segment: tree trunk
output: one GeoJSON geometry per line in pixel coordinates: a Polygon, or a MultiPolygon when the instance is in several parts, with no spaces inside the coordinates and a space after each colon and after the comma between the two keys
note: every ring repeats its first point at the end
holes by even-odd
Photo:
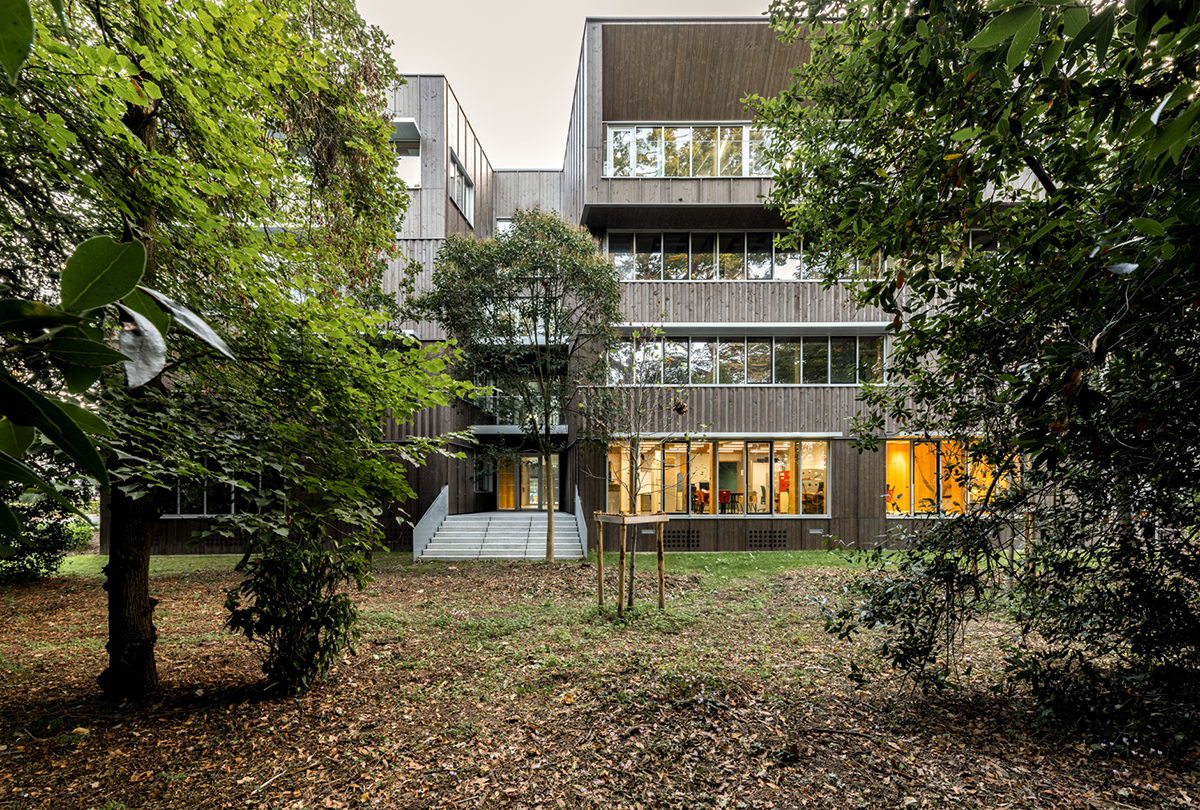
{"type": "MultiPolygon", "coordinates": [[[[640,478],[641,458],[637,454],[640,449],[640,442],[630,442],[630,487],[631,497],[630,512],[635,515],[639,514],[640,478]]],[[[634,595],[635,591],[634,582],[636,554],[640,532],[639,524],[635,524],[629,558],[628,586],[627,604],[631,609],[634,605],[634,595]]],[[[619,593],[618,598],[622,598],[619,593]]]]}
{"type": "Polygon", "coordinates": [[[554,523],[556,484],[555,477],[551,462],[551,454],[543,456],[543,476],[546,482],[547,510],[546,557],[546,562],[551,563],[555,562],[555,542],[554,523]]]}
{"type": "Polygon", "coordinates": [[[104,588],[108,593],[109,640],[106,646],[109,654],[109,665],[98,678],[101,688],[111,700],[142,697],[157,690],[159,681],[153,652],[157,636],[152,614],[158,601],[149,596],[148,567],[155,526],[163,511],[167,493],[157,488],[135,501],[114,486],[110,498],[110,558],[104,569],[106,577],[104,588]]]}

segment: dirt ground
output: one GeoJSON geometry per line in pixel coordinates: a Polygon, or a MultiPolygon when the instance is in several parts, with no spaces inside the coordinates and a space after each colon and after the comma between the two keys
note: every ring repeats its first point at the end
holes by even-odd
{"type": "Polygon", "coordinates": [[[851,660],[870,671],[878,668],[860,647],[825,636],[812,597],[834,597],[853,570],[805,569],[756,579],[708,582],[703,575],[669,576],[666,613],[653,607],[651,578],[638,583],[644,601],[624,622],[594,608],[594,569],[586,564],[463,563],[410,566],[382,573],[356,600],[362,614],[362,639],[331,679],[299,699],[265,693],[256,652],[245,641],[222,632],[224,592],[239,580],[233,572],[155,578],[162,692],[151,700],[114,706],[104,702],[94,680],[104,666],[105,598],[99,579],[57,578],[35,586],[0,589],[0,808],[423,808],[427,807],[560,808],[1022,807],[1116,808],[1193,807],[1200,798],[1197,747],[1130,739],[1094,740],[1038,725],[1026,702],[987,691],[1003,626],[979,627],[972,640],[978,683],[951,697],[924,698],[884,672],[860,691],[846,678],[851,660]]]}

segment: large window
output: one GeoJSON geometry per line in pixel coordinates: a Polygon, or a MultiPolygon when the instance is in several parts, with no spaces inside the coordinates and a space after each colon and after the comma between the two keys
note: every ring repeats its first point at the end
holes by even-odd
{"type": "Polygon", "coordinates": [[[613,446],[608,455],[608,509],[614,512],[630,512],[635,499],[640,512],[666,511],[671,514],[699,516],[774,516],[803,515],[826,516],[830,513],[827,492],[828,442],[823,439],[723,439],[715,440],[644,440],[638,450],[638,474],[635,488],[629,448],[625,445],[613,446]]]}
{"type": "Polygon", "coordinates": [[[767,336],[671,336],[652,340],[628,338],[618,343],[610,354],[610,385],[670,385],[859,385],[885,381],[885,335],[838,336],[767,336]]]}
{"type": "Polygon", "coordinates": [[[997,486],[1004,487],[1004,480],[996,481],[994,468],[983,462],[970,460],[960,444],[949,439],[889,439],[886,444],[886,507],[888,516],[904,516],[928,514],[960,514],[970,505],[982,505],[997,486]]]}
{"type": "MultiPolygon", "coordinates": [[[[175,484],[170,501],[164,510],[163,518],[198,518],[222,516],[255,511],[261,493],[253,491],[235,491],[231,484],[193,480],[175,484]]],[[[216,476],[220,470],[214,461],[206,460],[204,466],[216,476]]],[[[249,484],[262,489],[264,483],[262,476],[255,474],[249,484]]]]}
{"type": "Polygon", "coordinates": [[[746,123],[674,124],[645,124],[608,125],[607,131],[605,177],[728,177],[769,176],[773,173],[766,157],[766,134],[746,123]]]}
{"type": "Polygon", "coordinates": [[[785,250],[775,245],[776,232],[712,231],[699,232],[685,231],[615,231],[607,233],[607,253],[622,281],[744,280],[822,280],[830,269],[835,269],[840,278],[879,278],[889,272],[888,263],[879,258],[839,261],[835,267],[829,254],[815,250],[785,250]]]}

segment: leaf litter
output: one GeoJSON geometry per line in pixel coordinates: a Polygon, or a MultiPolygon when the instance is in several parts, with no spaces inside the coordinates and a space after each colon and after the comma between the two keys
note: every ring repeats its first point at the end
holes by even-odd
{"type": "Polygon", "coordinates": [[[381,571],[357,600],[363,637],[332,678],[298,699],[265,690],[256,655],[241,640],[222,632],[224,591],[239,579],[234,573],[200,573],[156,578],[160,694],[116,706],[106,703],[94,681],[105,663],[105,597],[98,581],[67,577],[0,592],[0,806],[4,808],[515,808],[779,808],[812,807],[1164,808],[1196,806],[1198,749],[1191,743],[1165,748],[1135,740],[1095,740],[1039,724],[1026,699],[993,694],[1004,625],[979,625],[970,633],[973,681],[953,695],[924,697],[878,667],[863,645],[826,636],[813,598],[835,598],[853,571],[814,568],[743,580],[707,582],[704,575],[667,576],[667,612],[654,607],[655,574],[638,572],[639,605],[622,621],[615,617],[611,584],[604,612],[595,609],[595,568],[575,563],[554,565],[496,562],[420,565],[381,571]],[[848,678],[851,661],[876,676],[861,690],[848,678]]]}

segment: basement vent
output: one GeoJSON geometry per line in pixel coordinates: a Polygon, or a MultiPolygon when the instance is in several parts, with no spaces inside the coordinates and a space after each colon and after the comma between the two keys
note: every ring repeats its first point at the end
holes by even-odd
{"type": "Polygon", "coordinates": [[[748,548],[752,550],[786,550],[788,530],[781,528],[770,528],[768,529],[749,529],[748,548]]]}
{"type": "Polygon", "coordinates": [[[664,533],[664,550],[671,551],[697,551],[700,547],[700,531],[696,529],[673,529],[665,528],[664,533]]]}

